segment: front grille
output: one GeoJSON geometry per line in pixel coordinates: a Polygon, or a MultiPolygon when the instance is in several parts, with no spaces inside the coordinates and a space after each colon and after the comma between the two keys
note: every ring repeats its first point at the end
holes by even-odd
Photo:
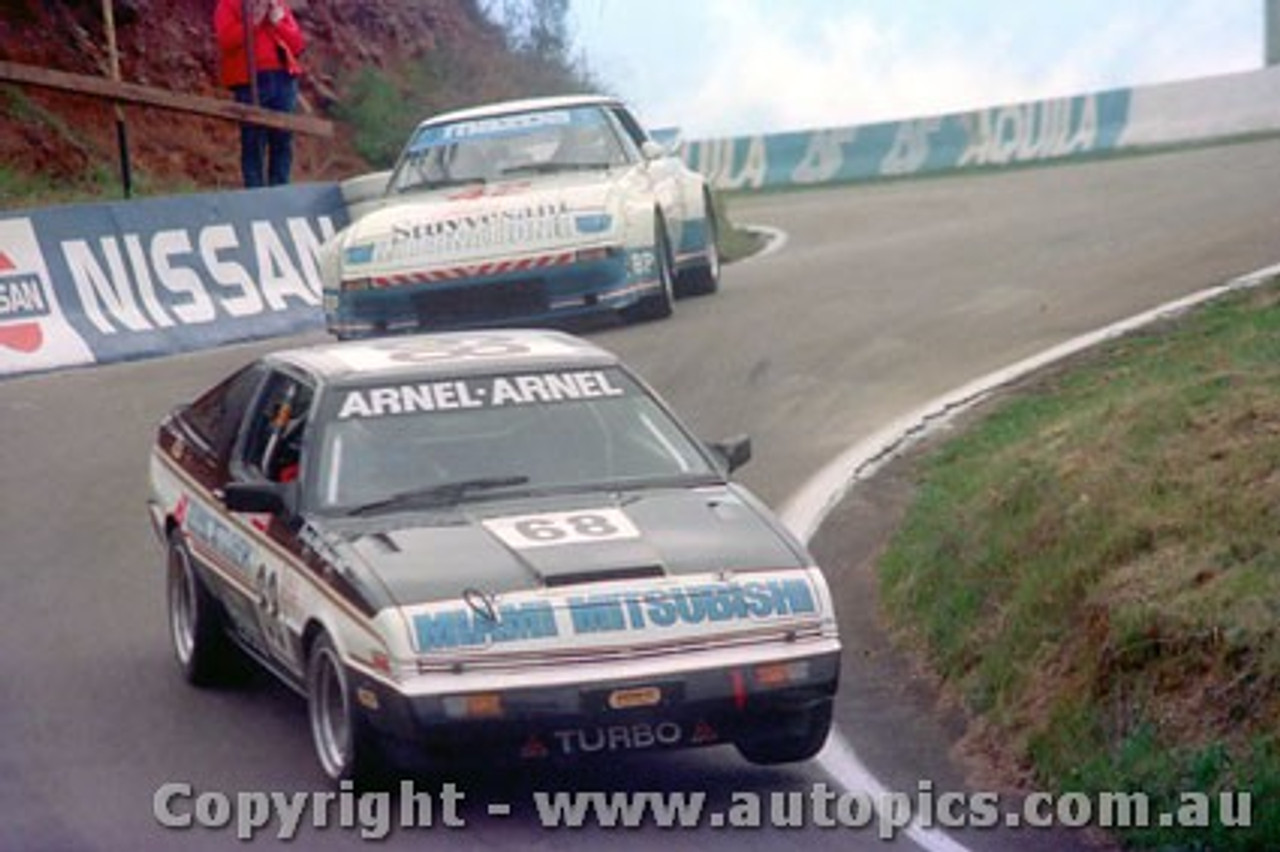
{"type": "Polygon", "coordinates": [[[418,658],[417,665],[420,674],[445,673],[459,674],[470,671],[526,671],[531,668],[549,668],[567,665],[633,661],[638,659],[685,655],[690,653],[777,643],[791,643],[823,639],[821,625],[806,623],[783,629],[774,627],[751,630],[725,636],[684,639],[625,646],[582,648],[561,648],[521,652],[505,652],[498,648],[440,661],[418,658]]]}
{"type": "Polygon", "coordinates": [[[492,284],[467,286],[427,291],[412,296],[413,305],[421,325],[447,324],[492,319],[505,319],[547,313],[549,302],[545,281],[539,277],[492,284]]]}

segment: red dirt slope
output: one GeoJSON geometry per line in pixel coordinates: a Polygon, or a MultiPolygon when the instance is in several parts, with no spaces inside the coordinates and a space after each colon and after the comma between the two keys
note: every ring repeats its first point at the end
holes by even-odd
{"type": "MultiPolygon", "coordinates": [[[[325,116],[339,95],[344,76],[365,64],[386,69],[447,44],[467,51],[498,54],[505,50],[502,32],[482,15],[475,0],[292,0],[292,6],[310,42],[303,58],[302,110],[325,116]]],[[[0,83],[0,170],[41,175],[58,187],[113,180],[118,168],[115,122],[111,106],[94,98],[0,83]]],[[[114,0],[123,80],[184,93],[231,98],[217,86],[217,54],[211,27],[215,0],[114,0]]],[[[151,108],[124,107],[138,186],[238,187],[238,130],[233,123],[151,108]]],[[[101,0],[0,0],[0,59],[81,74],[107,74],[108,56],[101,0]]],[[[339,125],[336,140],[296,137],[294,181],[334,179],[369,170],[351,145],[349,132],[339,125]]],[[[14,204],[0,197],[0,209],[14,204]]]]}

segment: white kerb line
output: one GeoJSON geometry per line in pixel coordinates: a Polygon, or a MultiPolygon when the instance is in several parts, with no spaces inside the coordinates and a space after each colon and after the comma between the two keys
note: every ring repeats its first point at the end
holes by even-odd
{"type": "MultiPolygon", "coordinates": [[[[825,519],[856,483],[867,478],[914,441],[930,433],[998,388],[1074,354],[1157,321],[1179,315],[1193,307],[1233,291],[1254,288],[1280,275],[1280,264],[1258,270],[1077,337],[979,379],[930,402],[847,449],[810,478],[783,504],[780,514],[785,524],[807,544],[825,519]]],[[[861,790],[876,798],[888,795],[888,790],[864,765],[847,739],[834,726],[826,744],[816,758],[820,767],[847,790],[861,790]]],[[[929,852],[969,852],[965,847],[938,830],[920,826],[918,816],[903,830],[913,841],[929,852]]]]}

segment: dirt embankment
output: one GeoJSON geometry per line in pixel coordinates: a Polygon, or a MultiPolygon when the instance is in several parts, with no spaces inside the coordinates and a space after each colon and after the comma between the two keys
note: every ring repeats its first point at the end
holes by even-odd
{"type": "MultiPolygon", "coordinates": [[[[388,70],[446,45],[471,55],[499,57],[506,50],[502,32],[481,14],[474,0],[291,0],[310,45],[303,55],[302,110],[327,117],[351,73],[364,65],[388,70]]],[[[57,186],[102,182],[118,169],[115,119],[110,105],[91,97],[0,83],[0,168],[16,174],[35,175],[57,186]]],[[[193,95],[230,98],[217,84],[217,52],[211,25],[216,0],[113,0],[123,80],[193,95]]],[[[225,188],[239,185],[237,126],[229,122],[158,109],[128,106],[125,110],[132,161],[141,186],[225,188]]],[[[0,0],[0,60],[82,74],[107,75],[109,64],[101,0],[0,0]]],[[[352,146],[350,130],[339,124],[335,140],[298,137],[293,178],[300,181],[345,177],[369,168],[352,146]]]]}

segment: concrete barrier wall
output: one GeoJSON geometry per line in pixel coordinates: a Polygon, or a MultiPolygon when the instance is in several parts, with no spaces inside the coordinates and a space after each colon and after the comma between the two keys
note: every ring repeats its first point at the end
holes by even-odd
{"type": "MultiPolygon", "coordinates": [[[[321,284],[316,266],[317,247],[351,219],[376,206],[388,173],[382,172],[332,184],[314,184],[114,203],[77,205],[0,214],[0,377],[72,366],[162,355],[321,328],[321,284]]],[[[1268,70],[1137,89],[1127,89],[898,122],[680,143],[675,150],[722,190],[752,190],[865,180],[1042,162],[1122,150],[1280,130],[1280,67],[1268,70]]]]}
{"type": "Polygon", "coordinates": [[[677,151],[689,166],[705,174],[715,187],[726,190],[753,190],[931,174],[978,168],[1025,164],[1153,146],[1280,130],[1280,67],[1274,69],[1136,89],[1122,89],[1068,98],[1016,104],[926,118],[801,132],[682,142],[677,151]]]}
{"type": "Polygon", "coordinates": [[[346,224],[346,209],[336,184],[317,184],[114,203],[75,205],[0,215],[0,376],[78,365],[119,361],[211,347],[234,341],[277,336],[322,327],[321,286],[315,256],[321,243],[346,224]]]}
{"type": "Polygon", "coordinates": [[[1129,121],[1118,143],[1120,148],[1137,148],[1208,140],[1245,135],[1280,131],[1280,66],[1260,71],[1220,76],[1188,82],[1145,87],[1133,90],[1129,121]]]}
{"type": "Polygon", "coordinates": [[[1063,158],[1113,149],[1127,126],[1131,95],[1125,90],[921,119],[803,132],[685,142],[678,151],[687,164],[706,175],[714,187],[726,190],[753,190],[926,174],[970,168],[1000,166],[1063,158]]]}

